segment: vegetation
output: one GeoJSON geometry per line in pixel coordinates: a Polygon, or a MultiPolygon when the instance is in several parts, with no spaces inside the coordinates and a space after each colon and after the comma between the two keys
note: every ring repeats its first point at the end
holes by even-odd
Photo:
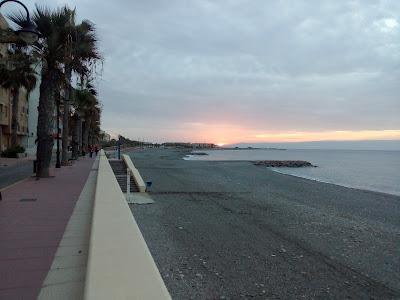
{"type": "MultiPolygon", "coordinates": [[[[71,116],[70,103],[76,103],[75,112],[71,115],[78,120],[73,123],[79,128],[85,120],[87,138],[84,139],[87,146],[89,132],[97,132],[93,128],[99,125],[100,119],[100,111],[98,101],[91,101],[87,99],[80,104],[80,100],[72,101],[72,85],[73,73],[81,78],[81,83],[92,75],[95,70],[95,65],[101,58],[97,48],[97,41],[93,24],[88,21],[84,21],[76,26],[75,21],[75,11],[66,6],[53,10],[37,5],[32,19],[42,36],[32,47],[32,53],[39,59],[42,68],[41,73],[40,98],[39,99],[37,133],[37,177],[48,177],[53,147],[54,114],[56,101],[60,95],[60,91],[64,90],[63,103],[63,162],[66,163],[67,159],[68,134],[71,132],[69,122],[71,116]],[[83,121],[80,113],[83,113],[83,121]]],[[[18,26],[23,27],[26,21],[22,14],[9,16],[18,26]]]]}
{"type": "MultiPolygon", "coordinates": [[[[159,144],[155,144],[151,143],[138,141],[134,140],[130,140],[130,139],[123,136],[120,136],[119,139],[120,142],[122,147],[132,147],[147,146],[151,146],[149,145],[156,147],[160,146],[159,144]]],[[[101,142],[101,146],[104,148],[110,147],[114,147],[117,145],[117,141],[116,139],[112,139],[109,141],[103,141],[101,142]]]]}
{"type": "Polygon", "coordinates": [[[87,151],[89,145],[98,143],[98,137],[100,130],[100,120],[101,108],[97,96],[97,92],[89,82],[81,82],[81,89],[74,89],[74,100],[73,105],[75,110],[74,113],[74,123],[73,148],[73,157],[77,155],[78,149],[82,149],[84,152],[87,151]],[[76,138],[79,136],[78,132],[82,132],[82,140],[81,142],[76,138]]]}
{"type": "Polygon", "coordinates": [[[70,131],[69,120],[71,116],[70,113],[70,104],[73,100],[72,74],[73,72],[81,78],[81,82],[92,74],[97,62],[101,60],[101,57],[97,48],[97,40],[94,26],[89,20],[84,20],[81,24],[75,25],[75,12],[74,12],[69,24],[69,29],[68,38],[65,42],[65,78],[66,82],[63,121],[63,131],[62,142],[63,146],[62,157],[62,161],[64,165],[67,163],[68,157],[67,149],[68,147],[68,136],[70,131]]]}
{"type": "Polygon", "coordinates": [[[1,156],[3,157],[12,158],[17,158],[19,153],[23,153],[25,152],[25,148],[21,146],[17,145],[18,146],[11,147],[6,150],[1,152],[1,156]]]}

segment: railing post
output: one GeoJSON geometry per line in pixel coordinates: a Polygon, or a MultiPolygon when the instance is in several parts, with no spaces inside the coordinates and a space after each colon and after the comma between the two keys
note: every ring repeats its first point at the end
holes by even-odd
{"type": "Polygon", "coordinates": [[[127,168],[127,193],[126,195],[128,203],[130,200],[130,170],[131,169],[127,168]]]}

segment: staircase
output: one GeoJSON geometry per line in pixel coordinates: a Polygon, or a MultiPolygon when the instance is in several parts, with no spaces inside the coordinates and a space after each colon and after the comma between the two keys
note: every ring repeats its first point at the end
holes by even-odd
{"type": "MultiPolygon", "coordinates": [[[[127,193],[127,169],[125,164],[124,161],[120,160],[109,160],[109,162],[116,178],[123,193],[127,193]]],[[[133,192],[139,192],[139,190],[134,180],[132,174],[130,177],[130,191],[133,192]]]]}

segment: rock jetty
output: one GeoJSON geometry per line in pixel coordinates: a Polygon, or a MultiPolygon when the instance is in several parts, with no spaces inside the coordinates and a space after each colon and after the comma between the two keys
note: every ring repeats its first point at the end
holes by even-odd
{"type": "Polygon", "coordinates": [[[317,167],[306,161],[294,160],[264,160],[262,161],[258,161],[254,162],[254,165],[260,166],[273,167],[288,167],[292,168],[307,167],[317,167]]]}

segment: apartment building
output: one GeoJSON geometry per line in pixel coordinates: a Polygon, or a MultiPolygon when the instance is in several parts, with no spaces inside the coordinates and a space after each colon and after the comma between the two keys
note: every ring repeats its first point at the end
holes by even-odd
{"type": "MultiPolygon", "coordinates": [[[[0,87],[0,152],[8,147],[10,140],[11,118],[10,119],[11,105],[11,98],[10,91],[4,89],[0,87]]],[[[8,44],[0,44],[0,59],[4,59],[7,55],[7,50],[8,44]]],[[[3,16],[0,15],[0,29],[7,29],[8,25],[3,16]]]]}
{"type": "MultiPolygon", "coordinates": [[[[11,137],[11,123],[13,107],[11,106],[13,105],[12,96],[10,90],[7,90],[0,87],[0,152],[10,147],[11,137]]],[[[17,121],[18,119],[17,138],[17,143],[23,145],[23,139],[28,135],[29,127],[28,121],[29,115],[29,108],[28,95],[27,91],[22,87],[19,92],[18,110],[17,121]]],[[[5,61],[8,55],[7,50],[10,44],[4,44],[0,43],[0,60],[5,61]]],[[[0,29],[8,29],[8,24],[4,18],[0,13],[0,29]]]]}
{"type": "Polygon", "coordinates": [[[11,100],[9,91],[0,88],[0,151],[4,150],[8,147],[10,140],[10,130],[11,126],[10,109],[11,107],[10,98],[11,100]]]}
{"type": "Polygon", "coordinates": [[[37,127],[38,117],[38,109],[40,93],[41,75],[40,77],[41,71],[41,65],[36,63],[33,67],[36,73],[36,85],[34,89],[29,93],[28,98],[28,109],[29,113],[28,118],[28,130],[27,135],[22,138],[22,144],[25,148],[27,153],[32,154],[36,154],[37,127]]]}

